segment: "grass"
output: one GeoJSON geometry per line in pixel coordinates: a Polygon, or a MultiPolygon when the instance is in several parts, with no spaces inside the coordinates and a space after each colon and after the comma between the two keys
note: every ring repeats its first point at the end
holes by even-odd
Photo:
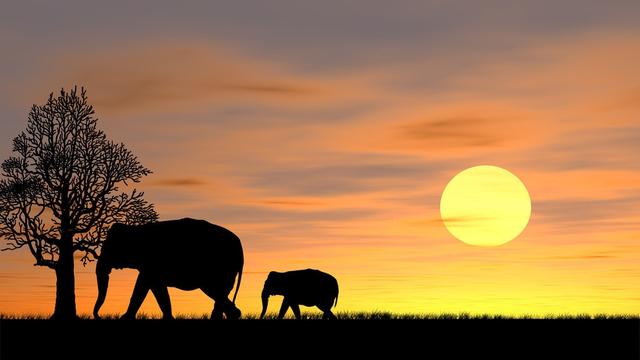
{"type": "MultiPolygon", "coordinates": [[[[433,313],[423,314],[401,313],[395,313],[380,311],[372,312],[337,312],[336,315],[340,320],[532,320],[536,319],[559,320],[640,320],[640,314],[525,314],[521,315],[485,314],[455,313],[433,313]]],[[[50,316],[46,314],[0,314],[0,320],[46,320],[50,316]]],[[[209,314],[189,314],[179,313],[174,316],[179,320],[209,320],[209,314]]],[[[160,315],[154,314],[138,313],[138,319],[143,320],[161,319],[160,315]]],[[[314,320],[321,319],[321,313],[302,313],[303,319],[314,320]]],[[[255,313],[244,314],[242,319],[247,320],[257,320],[260,316],[255,313]]],[[[111,320],[117,319],[120,315],[112,314],[106,314],[101,317],[111,320]]],[[[93,317],[87,314],[82,314],[78,317],[82,320],[91,320],[93,317]]],[[[271,320],[275,319],[275,314],[267,314],[266,319],[271,320]]],[[[291,319],[292,317],[289,313],[285,319],[291,319]]]]}
{"type": "MultiPolygon", "coordinates": [[[[465,358],[502,357],[511,359],[524,357],[545,358],[637,358],[640,337],[639,314],[527,314],[515,316],[500,314],[442,313],[414,314],[383,311],[363,312],[335,312],[341,321],[259,321],[257,313],[247,313],[242,321],[210,321],[205,313],[176,313],[177,321],[161,321],[156,313],[138,315],[140,319],[152,319],[147,321],[92,320],[88,314],[82,315],[80,321],[46,321],[47,314],[0,314],[0,350],[10,349],[30,358],[37,358],[38,351],[43,352],[41,357],[68,357],[71,353],[87,357],[85,351],[92,351],[93,342],[107,344],[97,349],[99,357],[150,357],[148,352],[159,352],[160,357],[175,351],[188,358],[214,353],[220,349],[232,349],[242,354],[298,359],[309,356],[329,359],[339,357],[371,358],[390,357],[397,359],[424,357],[442,352],[445,358],[465,358]],[[634,356],[616,356],[617,353],[630,353],[634,356]],[[131,356],[130,351],[139,352],[139,356],[131,356]]],[[[306,319],[319,319],[321,312],[311,310],[303,314],[306,319]]],[[[107,319],[117,319],[116,314],[104,314],[107,319]]]]}

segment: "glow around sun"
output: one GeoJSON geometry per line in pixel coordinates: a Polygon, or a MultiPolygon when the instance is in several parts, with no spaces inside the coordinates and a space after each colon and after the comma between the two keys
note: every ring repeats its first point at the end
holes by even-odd
{"type": "Polygon", "coordinates": [[[525,228],[529,221],[531,213],[531,201],[528,191],[520,179],[510,172],[502,168],[494,166],[483,165],[469,168],[457,174],[447,185],[442,194],[440,206],[441,217],[448,231],[456,238],[470,245],[483,246],[496,246],[504,244],[516,238],[525,228]]]}

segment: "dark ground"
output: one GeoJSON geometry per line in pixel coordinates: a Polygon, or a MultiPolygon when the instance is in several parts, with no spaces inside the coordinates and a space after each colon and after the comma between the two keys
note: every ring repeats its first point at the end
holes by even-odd
{"type": "Polygon", "coordinates": [[[169,352],[176,352],[181,355],[178,359],[202,358],[215,359],[230,357],[235,359],[270,358],[312,359],[353,357],[378,359],[429,358],[472,358],[477,359],[501,357],[516,359],[534,356],[541,359],[559,358],[572,359],[579,358],[640,359],[640,320],[571,319],[555,320],[538,320],[530,319],[494,320],[469,319],[465,320],[344,320],[330,321],[310,320],[296,321],[252,320],[230,321],[187,320],[164,321],[160,320],[139,320],[135,321],[103,320],[54,321],[44,320],[0,320],[1,359],[62,358],[147,358],[154,353],[170,359],[169,352]]]}

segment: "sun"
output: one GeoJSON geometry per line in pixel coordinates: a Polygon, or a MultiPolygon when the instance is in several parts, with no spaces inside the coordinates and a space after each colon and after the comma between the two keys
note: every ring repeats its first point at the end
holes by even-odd
{"type": "Polygon", "coordinates": [[[446,227],[453,236],[463,242],[472,245],[489,247],[502,245],[516,238],[525,228],[529,221],[531,213],[531,201],[528,190],[520,179],[510,172],[500,167],[485,165],[468,168],[459,173],[449,181],[442,194],[440,205],[441,216],[446,227]]]}

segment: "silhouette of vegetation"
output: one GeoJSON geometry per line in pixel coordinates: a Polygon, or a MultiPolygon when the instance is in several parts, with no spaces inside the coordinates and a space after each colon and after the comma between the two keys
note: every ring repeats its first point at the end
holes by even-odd
{"type": "Polygon", "coordinates": [[[106,298],[110,273],[113,268],[130,268],[140,270],[128,308],[123,318],[133,320],[150,289],[157,301],[165,319],[173,319],[170,298],[167,287],[174,287],[184,290],[200,289],[216,302],[211,315],[211,319],[221,319],[223,315],[230,319],[239,319],[242,312],[234,305],[241,282],[244,263],[244,255],[240,239],[232,232],[224,228],[204,221],[186,218],[179,220],[163,221],[141,225],[114,224],[109,231],[96,267],[96,274],[98,286],[98,295],[93,313],[95,318],[100,318],[99,311],[106,298]],[[229,300],[228,295],[234,287],[236,276],[238,280],[233,301],[229,300]]]}
{"type": "MultiPolygon", "coordinates": [[[[530,314],[514,315],[492,314],[446,313],[396,313],[380,311],[375,312],[336,312],[337,320],[350,320],[354,321],[363,320],[480,320],[640,320],[640,314],[603,314],[599,313],[589,314],[530,314]]],[[[0,320],[46,320],[47,316],[43,314],[0,314],[0,320]]],[[[210,313],[179,313],[175,315],[175,320],[209,321],[210,313]]],[[[321,320],[324,314],[316,312],[301,312],[301,318],[305,320],[321,320]]],[[[145,313],[137,313],[136,320],[161,320],[163,315],[145,313]]],[[[243,315],[242,320],[260,320],[260,314],[250,313],[243,315]]],[[[105,314],[101,318],[107,320],[117,320],[121,318],[118,314],[105,314]]],[[[270,320],[278,320],[277,314],[268,313],[263,319],[270,320]]],[[[78,318],[89,321],[93,319],[90,314],[80,314],[78,318]]]]}
{"type": "Polygon", "coordinates": [[[337,317],[330,311],[332,307],[337,304],[339,290],[337,281],[333,276],[315,269],[307,269],[284,272],[270,272],[265,282],[262,294],[262,310],[260,318],[264,317],[267,310],[269,297],[275,295],[282,295],[284,298],[278,315],[278,319],[282,319],[285,315],[288,309],[291,308],[296,319],[301,319],[300,305],[309,306],[317,306],[323,313],[323,318],[334,319],[337,317]]]}
{"type": "Polygon", "coordinates": [[[144,200],[143,193],[133,189],[126,192],[120,187],[136,183],[150,173],[126,147],[108,139],[104,132],[98,129],[93,107],[88,103],[85,89],[61,90],[58,96],[51,94],[45,105],[33,105],[29,114],[26,130],[20,133],[13,141],[13,156],[1,163],[2,178],[0,182],[0,236],[7,240],[7,245],[3,250],[28,249],[35,259],[35,265],[56,270],[56,300],[53,318],[76,318],[74,263],[74,253],[80,252],[83,265],[94,260],[110,226],[114,223],[141,224],[156,221],[158,217],[153,205],[144,200]]]}

